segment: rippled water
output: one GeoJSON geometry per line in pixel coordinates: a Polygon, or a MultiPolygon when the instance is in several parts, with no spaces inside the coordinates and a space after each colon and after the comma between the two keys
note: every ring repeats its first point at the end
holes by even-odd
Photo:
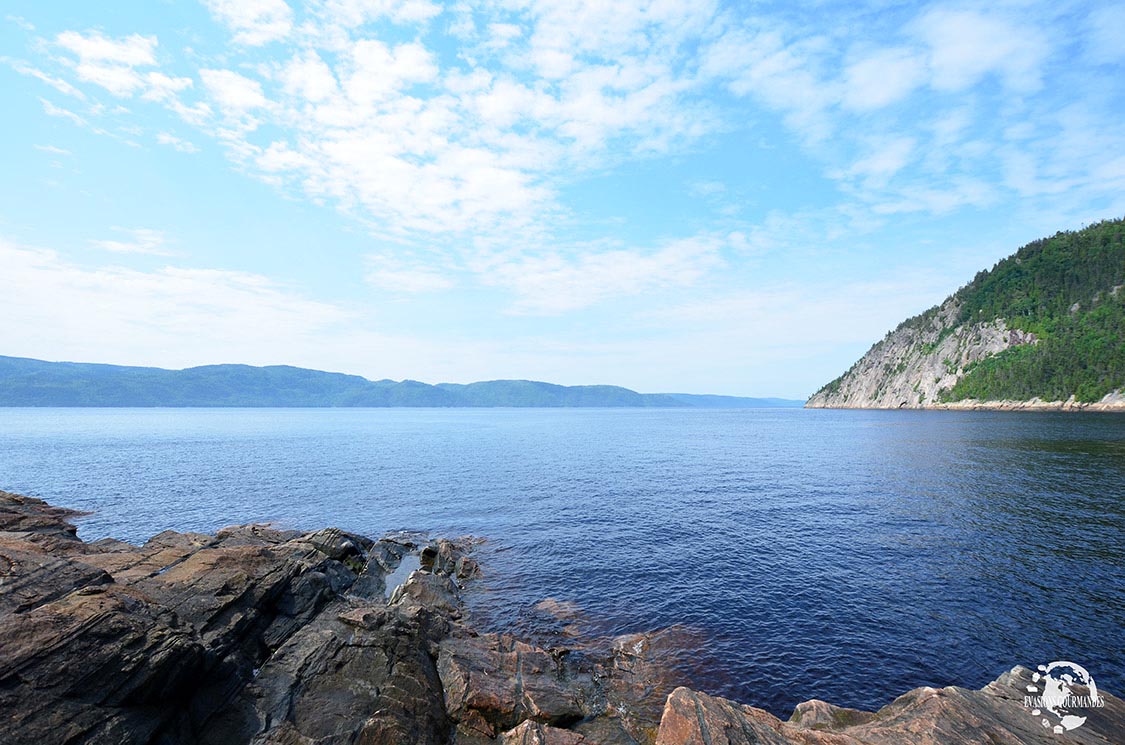
{"type": "Polygon", "coordinates": [[[1104,689],[1125,691],[1125,416],[960,412],[855,412],[784,410],[0,410],[0,487],[94,512],[79,525],[85,539],[111,535],[138,542],[165,528],[210,531],[231,523],[270,520],[301,529],[333,525],[372,535],[399,529],[486,536],[479,553],[488,575],[471,595],[474,612],[492,627],[534,626],[533,604],[546,597],[578,603],[597,632],[618,633],[686,623],[707,645],[685,672],[689,684],[787,715],[796,702],[815,697],[850,706],[877,707],[918,684],[981,686],[1012,666],[1068,659],[1086,666],[1104,689]]]}

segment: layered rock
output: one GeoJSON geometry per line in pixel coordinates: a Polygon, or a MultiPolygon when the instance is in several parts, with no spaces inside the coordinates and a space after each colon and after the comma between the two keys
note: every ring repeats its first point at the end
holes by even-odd
{"type": "MultiPolygon", "coordinates": [[[[563,602],[541,604],[565,623],[564,646],[541,645],[505,634],[479,633],[463,618],[461,589],[478,572],[469,541],[376,541],[333,529],[301,533],[257,525],[233,527],[211,535],[164,532],[138,547],[112,539],[83,543],[68,520],[76,513],[0,491],[0,743],[58,743],[357,744],[658,745],[698,743],[1056,742],[1020,704],[1026,672],[1019,668],[983,690],[918,689],[874,713],[845,710],[819,701],[800,705],[787,723],[759,710],[681,688],[676,651],[695,656],[699,640],[684,626],[606,640],[578,639],[578,611],[563,602]]],[[[1108,695],[1107,702],[1072,739],[1081,743],[1116,742],[1125,731],[1125,707],[1108,695]]]]}
{"type": "Polygon", "coordinates": [[[875,345],[841,377],[824,387],[809,399],[806,406],[812,408],[929,408],[945,406],[939,400],[940,393],[953,387],[971,365],[1011,347],[1037,343],[1036,335],[1009,328],[999,319],[985,323],[957,324],[960,308],[956,298],[950,298],[933,312],[900,326],[875,345]]]}

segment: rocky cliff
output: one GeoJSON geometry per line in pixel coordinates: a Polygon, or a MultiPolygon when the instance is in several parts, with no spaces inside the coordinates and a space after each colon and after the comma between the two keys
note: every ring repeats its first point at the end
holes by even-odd
{"type": "MultiPolygon", "coordinates": [[[[952,687],[915,689],[876,712],[861,712],[814,701],[799,705],[787,723],[757,709],[679,687],[675,669],[662,663],[676,647],[691,653],[693,638],[677,628],[616,638],[606,643],[563,635],[564,644],[546,648],[512,636],[476,632],[463,616],[461,589],[480,571],[470,556],[471,541],[374,540],[332,529],[301,533],[257,525],[228,528],[213,535],[164,532],[139,547],[110,539],[87,543],[77,539],[69,511],[0,491],[0,741],[9,745],[69,743],[343,744],[684,745],[919,743],[1058,743],[1059,739],[1021,704],[1031,673],[1018,667],[979,692],[952,687]]],[[[1092,709],[1085,725],[1066,734],[1069,741],[1091,745],[1122,741],[1125,734],[1125,702],[1105,694],[1105,707],[1092,709]]],[[[545,602],[541,608],[565,617],[573,612],[564,604],[545,602]]]]}
{"type": "Polygon", "coordinates": [[[944,404],[940,399],[943,392],[950,390],[973,364],[1016,346],[1037,343],[1036,335],[1007,327],[1003,320],[969,324],[958,324],[959,306],[955,298],[950,298],[931,314],[915,323],[901,326],[878,343],[842,376],[817,392],[806,404],[811,408],[921,408],[944,404]]]}
{"type": "Polygon", "coordinates": [[[805,404],[812,408],[953,408],[1125,410],[1125,223],[1119,220],[1099,224],[1074,233],[1064,233],[1030,244],[975,279],[939,305],[899,325],[842,375],[819,390],[805,404]]]}

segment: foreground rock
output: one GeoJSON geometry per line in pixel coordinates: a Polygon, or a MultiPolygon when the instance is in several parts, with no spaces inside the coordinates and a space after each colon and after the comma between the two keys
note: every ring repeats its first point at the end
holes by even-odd
{"type": "MultiPolygon", "coordinates": [[[[1021,706],[1026,671],[1017,670],[980,691],[916,689],[874,714],[842,709],[820,702],[803,703],[786,723],[762,711],[677,687],[679,674],[666,661],[700,643],[681,627],[617,638],[606,644],[585,643],[566,632],[566,647],[543,647],[509,635],[477,633],[462,617],[461,586],[478,572],[467,541],[376,541],[332,529],[304,533],[244,525],[210,535],[165,532],[138,546],[112,540],[83,543],[67,520],[76,513],[0,491],[0,743],[125,743],[388,744],[523,745],[731,743],[1059,742],[1021,706]]],[[[1121,742],[1125,733],[1125,707],[1108,695],[1107,705],[1067,737],[1078,743],[1121,742]]],[[[565,618],[567,630],[575,628],[575,609],[550,601],[542,606],[565,618]]]]}

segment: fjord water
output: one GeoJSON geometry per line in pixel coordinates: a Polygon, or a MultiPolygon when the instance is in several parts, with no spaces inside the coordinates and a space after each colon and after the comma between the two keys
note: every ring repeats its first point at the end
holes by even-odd
{"type": "Polygon", "coordinates": [[[850,706],[876,708],[916,685],[980,687],[1017,663],[1031,666],[1064,658],[1084,665],[1104,689],[1125,694],[1125,416],[1023,413],[759,410],[419,409],[344,410],[0,409],[0,487],[93,513],[79,522],[84,539],[113,536],[139,542],[164,529],[211,531],[231,523],[272,521],[302,530],[332,525],[374,536],[401,529],[488,538],[478,551],[487,574],[468,595],[474,614],[490,627],[526,629],[536,623],[533,605],[546,597],[577,603],[596,632],[619,633],[683,624],[705,647],[684,666],[685,684],[787,715],[796,702],[815,697],[850,706]]]}

